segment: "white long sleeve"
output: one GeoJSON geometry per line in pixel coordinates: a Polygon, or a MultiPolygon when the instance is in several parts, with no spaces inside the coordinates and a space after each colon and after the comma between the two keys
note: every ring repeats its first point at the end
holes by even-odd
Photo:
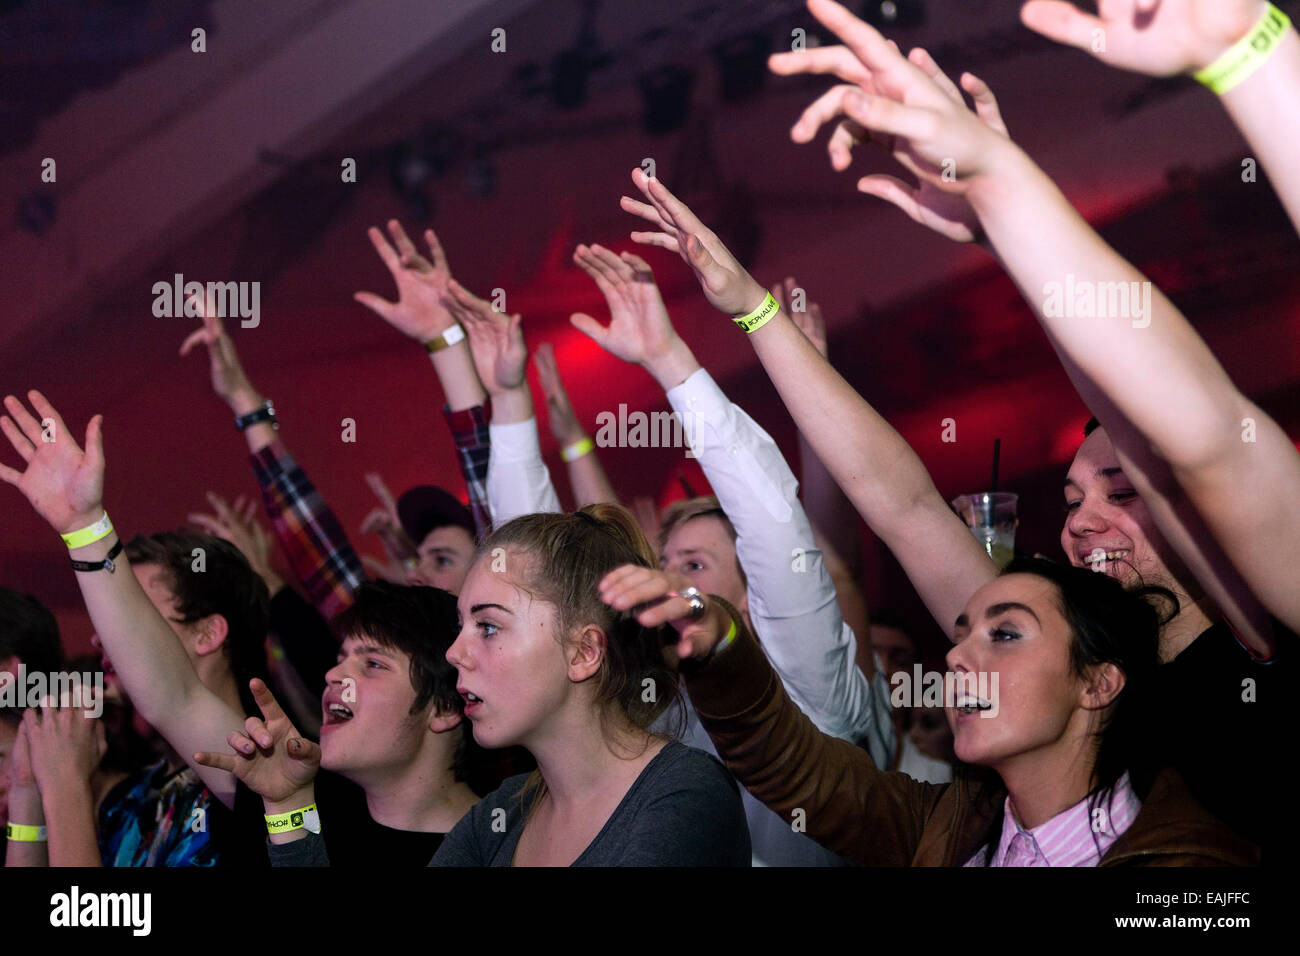
{"type": "Polygon", "coordinates": [[[490,452],[486,488],[494,529],[521,515],[536,513],[558,513],[562,511],[558,497],[541,454],[536,417],[521,422],[502,425],[489,424],[490,452]]]}
{"type": "Polygon", "coordinates": [[[824,733],[865,744],[879,766],[890,766],[894,744],[887,686],[881,673],[870,684],[856,665],[856,637],[843,620],[832,581],[815,544],[810,523],[797,497],[798,483],[773,440],[742,409],[730,403],[711,376],[702,368],[666,394],[675,411],[681,416],[687,438],[725,512],[736,530],[738,559],[747,579],[749,611],[755,633],[793,700],[824,733]]]}

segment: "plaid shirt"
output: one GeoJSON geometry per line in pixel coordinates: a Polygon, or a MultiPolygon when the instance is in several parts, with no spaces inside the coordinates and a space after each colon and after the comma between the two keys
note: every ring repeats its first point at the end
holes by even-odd
{"type": "Polygon", "coordinates": [[[352,604],[356,591],[366,579],[362,563],[347,539],[339,521],[280,440],[251,455],[253,470],[262,489],[265,507],[275,534],[297,578],[306,590],[309,599],[327,620],[331,620],[352,604]]]}
{"type": "Polygon", "coordinates": [[[479,405],[460,411],[452,411],[444,407],[444,415],[455,441],[463,475],[468,490],[469,506],[473,516],[479,540],[485,539],[492,529],[492,518],[488,503],[486,485],[490,452],[488,416],[484,405],[479,405]]]}
{"type": "MultiPolygon", "coordinates": [[[[295,574],[322,615],[329,621],[351,605],[355,592],[367,577],[337,518],[284,445],[278,440],[250,457],[274,532],[295,574]]],[[[492,521],[487,502],[486,481],[490,451],[489,431],[485,406],[479,405],[460,411],[443,410],[453,436],[469,494],[469,504],[480,540],[491,531],[492,521]]]]}

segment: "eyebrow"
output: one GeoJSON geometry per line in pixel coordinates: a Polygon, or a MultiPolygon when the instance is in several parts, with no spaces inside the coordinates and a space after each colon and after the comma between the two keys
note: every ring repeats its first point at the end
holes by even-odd
{"type": "MultiPolygon", "coordinates": [[[[1104,469],[1100,469],[1093,474],[1097,477],[1110,478],[1124,474],[1124,469],[1120,466],[1114,466],[1104,469]]],[[[1078,484],[1071,478],[1067,477],[1064,483],[1067,487],[1072,486],[1077,489],[1082,490],[1078,484]]]]}
{"type": "Polygon", "coordinates": [[[354,645],[350,652],[345,652],[341,647],[339,652],[341,656],[346,653],[350,653],[360,655],[370,654],[393,658],[394,656],[390,649],[374,644],[363,644],[358,646],[354,645]]]}
{"type": "Polygon", "coordinates": [[[509,609],[499,604],[493,603],[484,603],[482,604],[473,605],[470,609],[470,614],[477,614],[486,609],[497,609],[505,613],[513,616],[513,612],[509,609]]]}
{"type": "Polygon", "coordinates": [[[991,617],[1000,615],[1012,610],[1018,610],[1029,614],[1041,627],[1041,622],[1035,612],[1028,606],[1018,602],[1003,602],[989,607],[985,615],[991,617]]]}

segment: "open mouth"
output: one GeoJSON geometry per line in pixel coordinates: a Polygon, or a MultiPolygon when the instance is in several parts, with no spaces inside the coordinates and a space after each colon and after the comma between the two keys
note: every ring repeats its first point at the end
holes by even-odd
{"type": "Polygon", "coordinates": [[[1103,571],[1111,563],[1126,557],[1129,552],[1125,549],[1106,551],[1096,549],[1082,558],[1084,566],[1097,571],[1103,571]]]}
{"type": "Polygon", "coordinates": [[[963,696],[958,698],[955,705],[955,709],[959,715],[967,716],[985,711],[991,711],[994,705],[989,701],[983,699],[970,696],[963,696]]]}
{"type": "Polygon", "coordinates": [[[323,724],[326,726],[332,726],[344,723],[352,719],[354,716],[353,712],[346,706],[340,703],[330,703],[324,708],[323,717],[323,724]]]}
{"type": "Polygon", "coordinates": [[[474,694],[462,688],[457,688],[465,702],[465,715],[470,715],[479,705],[483,703],[482,699],[478,697],[474,694]]]}

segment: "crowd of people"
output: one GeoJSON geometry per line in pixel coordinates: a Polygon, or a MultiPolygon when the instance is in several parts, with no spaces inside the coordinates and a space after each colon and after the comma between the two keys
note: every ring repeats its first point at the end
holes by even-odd
{"type": "MultiPolygon", "coordinates": [[[[504,314],[457,282],[432,229],[420,249],[396,220],[368,235],[398,288],[395,302],[363,291],[355,299],[428,353],[469,498],[426,485],[396,496],[369,474],[380,504],[359,530],[382,541],[387,561],[363,560],[298,460],[210,302],[179,355],[207,354],[212,385],[245,437],[269,533],[254,498],[209,498],[182,529],[126,538],[104,510],[105,450],[99,415],[77,436],[40,391],[5,398],[0,427],[22,464],[0,464],[0,475],[64,538],[102,660],[65,661],[54,617],[32,596],[0,588],[0,672],[103,672],[102,715],[55,696],[0,710],[0,810],[7,822],[5,865],[174,866],[849,865],[1042,866],[1254,865],[1285,859],[1292,841],[1271,753],[1300,615],[1300,454],[1282,429],[1238,390],[1178,308],[1156,290],[1145,326],[1123,316],[1080,319],[1050,306],[1042,290],[1072,274],[1076,285],[1146,281],[1093,231],[1009,134],[991,88],[968,72],[954,82],[924,49],[906,53],[832,0],[809,0],[808,9],[841,43],[773,55],[776,74],[823,74],[838,81],[797,119],[791,138],[805,144],[830,124],[829,160],[841,172],[868,142],[891,153],[917,182],[870,174],[856,185],[953,241],[982,243],[1015,281],[1094,418],[1064,476],[1063,560],[1019,556],[1001,568],[940,495],[916,452],[831,365],[821,311],[803,305],[793,278],[762,286],[663,181],[632,171],[632,242],[677,252],[723,321],[707,340],[747,339],[799,430],[801,485],[773,439],[725,394],[677,332],[644,258],[585,243],[572,256],[607,300],[609,321],[578,313],[572,323],[611,355],[648,372],[680,417],[713,494],[656,508],[621,500],[577,416],[548,345],[534,354],[576,510],[567,514],[542,456],[521,316],[504,314]],[[905,623],[865,604],[855,512],[897,559],[950,644],[944,666],[956,678],[996,675],[994,700],[972,679],[937,706],[893,706],[890,691],[919,659],[905,623]],[[274,570],[277,547],[293,579],[274,570]]],[[[1156,75],[1193,74],[1218,94],[1300,228],[1300,183],[1283,171],[1300,146],[1300,37],[1266,0],[1113,0],[1096,16],[1057,0],[1031,0],[1021,14],[1027,26],[1116,67],[1156,75]]]]}

